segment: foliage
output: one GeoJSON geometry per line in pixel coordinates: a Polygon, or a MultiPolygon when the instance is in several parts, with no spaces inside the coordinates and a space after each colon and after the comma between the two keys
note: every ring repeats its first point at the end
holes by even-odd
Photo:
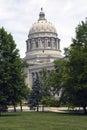
{"type": "Polygon", "coordinates": [[[67,59],[66,70],[64,74],[62,79],[63,81],[62,83],[66,92],[68,98],[68,102],[70,102],[74,104],[75,106],[79,106],[83,107],[85,113],[86,113],[87,99],[87,21],[83,22],[82,20],[81,25],[80,23],[76,29],[76,38],[74,39],[72,39],[72,43],[69,49],[68,47],[65,52],[66,55],[65,55],[68,60],[67,59]]]}
{"type": "Polygon", "coordinates": [[[29,97],[29,101],[30,107],[39,106],[39,104],[43,104],[44,106],[44,104],[43,101],[44,103],[43,99],[46,99],[46,103],[48,98],[50,98],[51,94],[51,90],[49,85],[48,82],[49,73],[48,72],[44,67],[40,72],[39,75],[37,75],[36,79],[34,81],[31,92],[29,97]]]}
{"type": "Polygon", "coordinates": [[[29,102],[31,110],[33,107],[37,107],[37,111],[38,111],[39,103],[42,97],[41,85],[40,82],[39,77],[37,77],[34,82],[32,88],[32,89],[29,96],[29,102]]]}
{"type": "Polygon", "coordinates": [[[61,95],[61,91],[63,91],[62,88],[62,76],[65,70],[65,68],[66,60],[64,59],[58,59],[54,61],[54,67],[55,69],[50,71],[50,73],[48,77],[48,80],[47,80],[49,87],[50,85],[50,90],[51,96],[55,98],[55,96],[57,96],[57,100],[59,100],[59,98],[61,95]]]}
{"type": "Polygon", "coordinates": [[[44,98],[46,97],[42,98],[40,103],[44,106],[51,107],[59,107],[59,103],[58,100],[50,98],[51,97],[47,98],[44,98]]]}
{"type": "Polygon", "coordinates": [[[42,93],[42,97],[46,97],[44,98],[49,97],[51,96],[51,88],[48,81],[49,80],[49,76],[50,74],[47,69],[43,68],[40,72],[40,76],[38,77],[40,77],[41,87],[42,93]]]}
{"type": "Polygon", "coordinates": [[[7,33],[4,28],[1,28],[0,31],[0,105],[8,106],[6,105],[11,104],[16,105],[16,103],[21,102],[22,99],[26,96],[27,90],[27,86],[25,84],[25,76],[23,72],[23,68],[24,64],[20,57],[18,49],[16,49],[16,45],[13,39],[12,35],[7,33]]]}
{"type": "Polygon", "coordinates": [[[60,105],[59,101],[55,99],[49,99],[49,107],[59,107],[60,105]]]}

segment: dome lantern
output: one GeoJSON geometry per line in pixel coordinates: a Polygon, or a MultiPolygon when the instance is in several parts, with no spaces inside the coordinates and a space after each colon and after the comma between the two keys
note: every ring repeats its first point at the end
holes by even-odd
{"type": "Polygon", "coordinates": [[[37,21],[44,20],[45,20],[45,13],[43,12],[43,8],[41,8],[41,12],[39,14],[39,20],[37,21]]]}

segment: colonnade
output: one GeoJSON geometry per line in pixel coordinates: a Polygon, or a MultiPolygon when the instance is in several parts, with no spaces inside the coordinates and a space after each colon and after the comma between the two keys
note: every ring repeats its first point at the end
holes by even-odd
{"type": "Polygon", "coordinates": [[[27,45],[27,52],[28,52],[32,50],[39,49],[44,49],[42,48],[47,49],[53,49],[60,50],[60,39],[56,38],[49,37],[51,38],[47,37],[43,37],[45,38],[37,38],[29,39],[26,41],[27,45]]]}

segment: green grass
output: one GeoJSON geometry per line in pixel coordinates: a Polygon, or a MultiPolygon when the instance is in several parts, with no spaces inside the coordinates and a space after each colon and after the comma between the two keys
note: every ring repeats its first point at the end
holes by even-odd
{"type": "Polygon", "coordinates": [[[46,112],[18,112],[16,113],[3,113],[1,117],[0,118],[0,130],[87,130],[87,116],[83,115],[69,114],[60,113],[46,112]]]}

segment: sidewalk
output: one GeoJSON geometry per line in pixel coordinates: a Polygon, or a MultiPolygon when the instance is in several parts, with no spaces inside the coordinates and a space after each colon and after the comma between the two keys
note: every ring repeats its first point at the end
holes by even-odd
{"type": "MultiPolygon", "coordinates": [[[[44,111],[48,111],[57,112],[63,112],[63,110],[68,110],[68,107],[44,107],[44,111]]],[[[31,109],[27,106],[24,106],[22,107],[23,111],[31,111],[33,110],[29,110],[31,109]]],[[[9,112],[13,112],[14,108],[13,110],[13,107],[9,107],[8,110],[9,112]]],[[[20,111],[20,106],[19,106],[15,108],[17,109],[15,110],[20,111]]],[[[39,107],[39,111],[42,111],[42,107],[39,107]]]]}

